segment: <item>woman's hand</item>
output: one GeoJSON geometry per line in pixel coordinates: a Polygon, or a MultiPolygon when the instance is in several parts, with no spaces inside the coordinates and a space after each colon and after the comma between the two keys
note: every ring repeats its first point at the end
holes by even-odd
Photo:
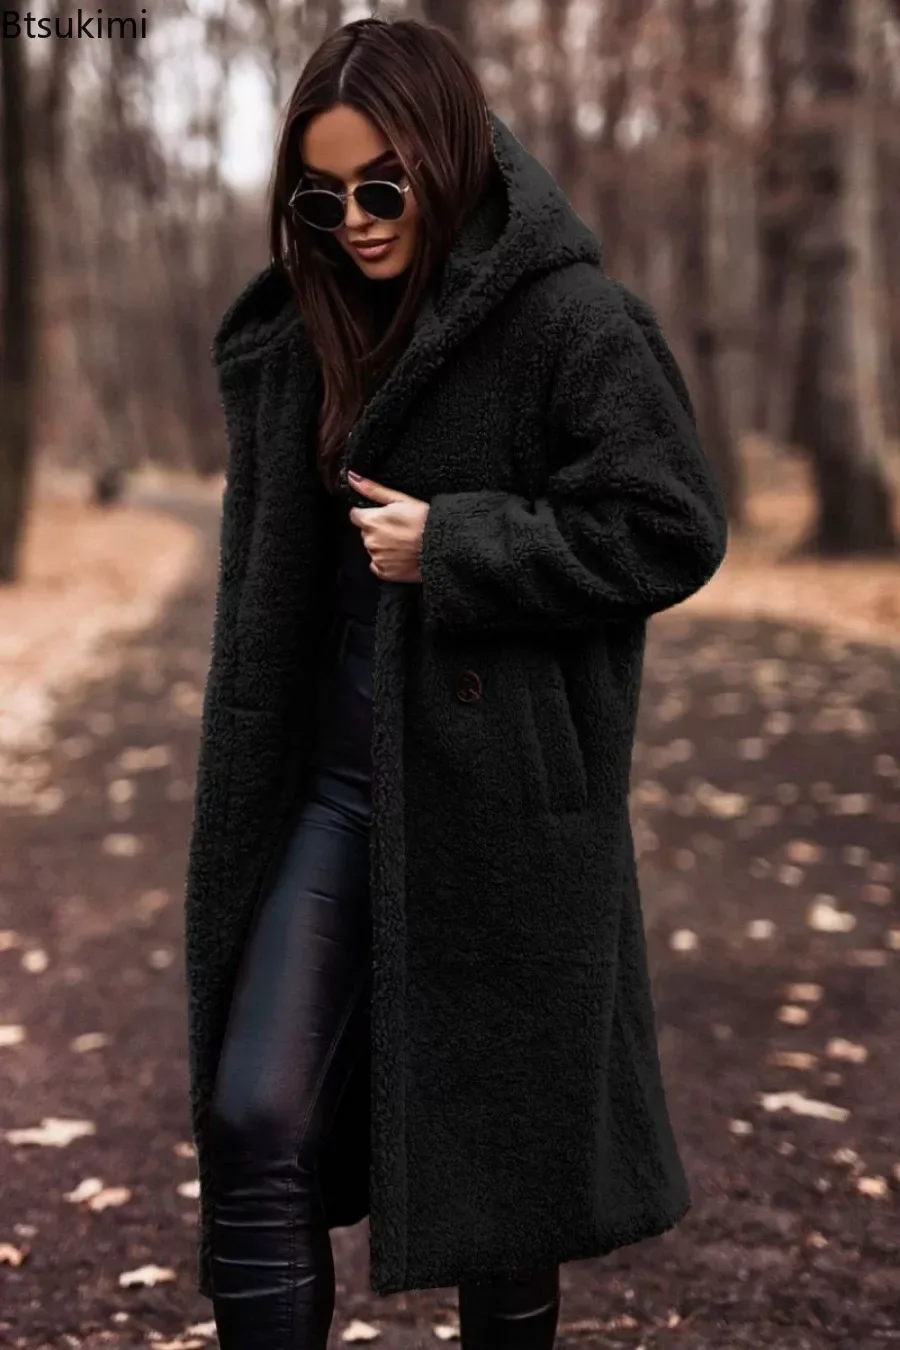
{"type": "Polygon", "coordinates": [[[383,505],[378,509],[354,507],[349,512],[349,520],[361,529],[364,544],[370,556],[370,568],[379,579],[401,582],[421,582],[422,578],[419,568],[422,540],[429,504],[399,491],[348,472],[348,479],[357,493],[383,505]]]}

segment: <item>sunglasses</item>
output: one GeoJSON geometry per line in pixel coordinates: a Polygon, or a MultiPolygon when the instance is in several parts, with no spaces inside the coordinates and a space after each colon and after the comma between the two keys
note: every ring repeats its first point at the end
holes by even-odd
{"type": "Polygon", "coordinates": [[[351,191],[336,192],[323,189],[305,189],[298,186],[287,203],[300,219],[315,229],[335,232],[345,224],[347,203],[350,196],[366,214],[378,220],[395,222],[404,214],[406,193],[411,189],[408,182],[401,184],[386,180],[368,180],[359,184],[351,191]]]}

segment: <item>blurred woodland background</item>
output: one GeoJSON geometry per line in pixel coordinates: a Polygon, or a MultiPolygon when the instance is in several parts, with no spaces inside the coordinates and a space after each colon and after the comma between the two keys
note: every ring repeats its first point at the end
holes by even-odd
{"type": "MultiPolygon", "coordinates": [[[[816,504],[800,546],[831,556],[895,550],[900,420],[900,0],[408,0],[377,12],[430,18],[451,30],[474,59],[494,107],[547,165],[604,243],[607,268],[654,303],[685,370],[707,450],[727,491],[735,527],[746,521],[748,457],[765,446],[804,465],[816,504]]],[[[115,495],[118,475],[152,462],[206,475],[221,470],[225,448],[207,347],[218,316],[253,270],[265,264],[264,190],[238,190],[222,174],[222,141],[234,65],[253,59],[264,74],[276,119],[307,55],[329,29],[373,9],[332,0],[155,0],[146,22],[155,35],[192,17],[191,40],[203,46],[205,72],[184,142],[173,155],[160,138],[155,44],[144,39],[2,41],[2,309],[0,331],[0,580],[14,580],[31,467],[38,456],[91,469],[100,494],[115,495]]],[[[138,0],[121,0],[116,15],[141,20],[138,0]]]]}

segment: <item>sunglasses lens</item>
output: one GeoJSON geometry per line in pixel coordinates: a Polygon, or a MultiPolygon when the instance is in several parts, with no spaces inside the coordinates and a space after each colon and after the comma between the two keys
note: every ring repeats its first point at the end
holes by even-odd
{"type": "Polygon", "coordinates": [[[299,194],[294,198],[293,209],[304,221],[315,228],[332,230],[340,227],[344,219],[344,209],[342,201],[334,193],[318,190],[310,190],[299,194]]]}
{"type": "Polygon", "coordinates": [[[404,197],[399,187],[388,182],[373,182],[360,184],[355,196],[359,206],[368,214],[377,219],[388,221],[397,220],[402,216],[404,208],[404,197]]]}

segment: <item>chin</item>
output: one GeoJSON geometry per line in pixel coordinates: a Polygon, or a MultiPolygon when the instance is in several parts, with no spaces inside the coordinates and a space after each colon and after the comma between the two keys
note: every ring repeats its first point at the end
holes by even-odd
{"type": "Polygon", "coordinates": [[[393,251],[382,259],[367,260],[351,247],[345,245],[346,250],[361,273],[367,277],[388,280],[399,276],[408,270],[412,260],[410,248],[393,251]]]}
{"type": "Polygon", "coordinates": [[[381,263],[375,262],[369,263],[362,260],[357,260],[357,265],[364,274],[375,279],[391,279],[400,275],[407,270],[409,264],[407,259],[396,260],[392,258],[381,263]]]}

